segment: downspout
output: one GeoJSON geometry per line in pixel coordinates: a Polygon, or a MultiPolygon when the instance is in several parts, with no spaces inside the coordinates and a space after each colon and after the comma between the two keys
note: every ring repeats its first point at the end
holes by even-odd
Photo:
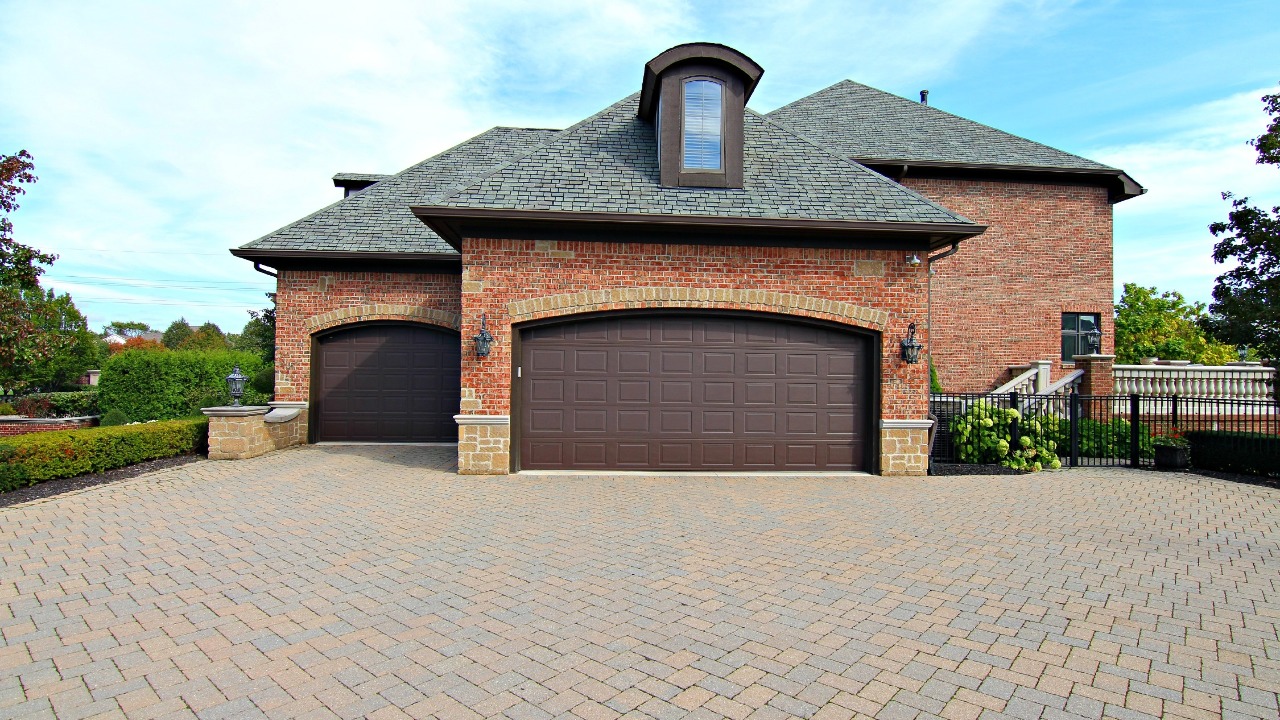
{"type": "Polygon", "coordinates": [[[946,258],[958,252],[960,241],[954,241],[949,249],[936,255],[927,256],[928,287],[927,296],[927,305],[926,316],[930,335],[929,350],[928,355],[930,368],[933,368],[932,361],[932,349],[933,345],[932,326],[932,281],[933,271],[932,264],[936,261],[946,258]]]}

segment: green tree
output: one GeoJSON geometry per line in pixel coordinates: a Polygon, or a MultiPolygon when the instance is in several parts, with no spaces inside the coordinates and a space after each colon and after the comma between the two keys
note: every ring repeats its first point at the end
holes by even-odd
{"type": "Polygon", "coordinates": [[[267,363],[274,363],[276,323],[275,293],[266,293],[267,298],[271,301],[271,306],[260,311],[248,310],[251,319],[247,322],[237,340],[236,349],[253,352],[261,356],[267,363]]]}
{"type": "MultiPolygon", "coordinates": [[[[1250,205],[1248,197],[1236,198],[1229,191],[1222,196],[1233,203],[1227,221],[1210,224],[1209,231],[1218,239],[1213,255],[1216,264],[1234,260],[1238,265],[1217,278],[1213,292],[1214,301],[1210,306],[1211,316],[1202,320],[1202,326],[1214,337],[1223,342],[1254,348],[1262,357],[1274,360],[1280,358],[1280,205],[1267,209],[1250,205]]],[[[1280,93],[1262,96],[1265,109],[1271,118],[1265,133],[1249,142],[1257,149],[1259,164],[1280,165],[1280,93]]]]}
{"type": "Polygon", "coordinates": [[[1188,303],[1177,291],[1161,292],[1154,287],[1142,287],[1132,283],[1126,283],[1120,300],[1116,307],[1115,328],[1116,362],[1120,364],[1138,364],[1143,357],[1159,357],[1165,359],[1186,360],[1207,365],[1219,365],[1237,359],[1235,348],[1207,337],[1199,324],[1206,316],[1204,303],[1188,303]]]}
{"type": "Polygon", "coordinates": [[[182,343],[194,334],[194,331],[183,317],[171,323],[164,332],[161,341],[165,347],[174,350],[181,346],[182,343]]]}
{"type": "Polygon", "coordinates": [[[33,360],[22,366],[14,368],[16,384],[26,389],[57,390],[69,387],[88,370],[99,367],[105,355],[105,343],[89,329],[87,320],[75,306],[69,294],[56,295],[53,290],[42,290],[24,291],[28,307],[34,310],[32,317],[39,331],[60,336],[64,340],[54,353],[33,360]]]}
{"type": "Polygon", "coordinates": [[[118,335],[127,339],[140,336],[145,333],[155,332],[146,322],[126,321],[115,321],[103,327],[102,335],[118,335]]]}
{"type": "Polygon", "coordinates": [[[17,199],[27,191],[22,186],[36,182],[33,159],[27,151],[21,150],[15,156],[0,155],[0,281],[0,386],[8,388],[19,382],[23,371],[34,363],[46,361],[71,343],[65,335],[48,329],[52,323],[45,315],[50,312],[39,284],[39,277],[45,270],[42,266],[56,261],[56,255],[44,253],[15,241],[12,235],[13,225],[8,216],[19,207],[17,199]]]}
{"type": "Polygon", "coordinates": [[[224,334],[218,326],[211,322],[206,322],[179,345],[179,349],[188,350],[227,350],[231,348],[224,334]]]}

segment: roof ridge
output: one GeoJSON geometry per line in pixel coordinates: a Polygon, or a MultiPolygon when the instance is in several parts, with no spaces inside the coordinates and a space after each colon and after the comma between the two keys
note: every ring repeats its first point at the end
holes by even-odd
{"type": "Polygon", "coordinates": [[[842,162],[848,164],[858,171],[874,178],[878,181],[888,184],[913,196],[917,199],[964,222],[974,223],[970,219],[950,209],[935,202],[916,191],[866,167],[860,163],[817,141],[812,139],[793,128],[787,126],[753,110],[747,109],[747,111],[758,117],[763,121],[787,133],[842,162]]]}
{"type": "Polygon", "coordinates": [[[545,141],[514,157],[484,174],[469,178],[464,182],[447,188],[432,204],[439,205],[445,203],[466,189],[478,184],[508,168],[527,157],[561,140],[566,140],[583,127],[593,121],[640,94],[636,92],[631,94],[576,123],[556,133],[545,141]]]}
{"type": "Polygon", "coordinates": [[[344,197],[305,216],[273,230],[241,246],[246,248],[277,234],[303,224],[312,219],[328,211],[345,204],[365,204],[396,187],[396,180],[427,163],[501,130],[522,130],[526,128],[510,128],[495,126],[415,163],[395,173],[384,176],[384,179],[371,186],[363,192],[344,197]]]}

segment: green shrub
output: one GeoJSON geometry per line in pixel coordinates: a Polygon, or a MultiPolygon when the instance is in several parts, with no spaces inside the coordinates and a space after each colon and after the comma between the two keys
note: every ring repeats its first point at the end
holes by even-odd
{"type": "Polygon", "coordinates": [[[76,417],[89,416],[98,414],[98,390],[84,390],[80,391],[56,392],[27,395],[17,400],[15,407],[17,413],[29,417],[50,418],[76,417]]]}
{"type": "Polygon", "coordinates": [[[931,359],[929,363],[930,383],[930,392],[935,394],[944,392],[944,390],[933,362],[931,359]]]}
{"type": "Polygon", "coordinates": [[[27,434],[0,440],[0,491],[7,491],[52,479],[108,470],[153,459],[207,451],[208,421],[204,417],[198,418],[113,427],[103,427],[27,434]]]}
{"type": "Polygon", "coordinates": [[[998,463],[1009,468],[1031,471],[1061,468],[1061,463],[1056,452],[1058,444],[1051,436],[1059,432],[1059,419],[1052,416],[1035,416],[1024,418],[1017,409],[1005,409],[988,402],[980,400],[971,405],[967,412],[952,419],[950,427],[959,459],[966,463],[998,463]],[[1019,421],[1020,439],[1014,444],[1010,425],[1015,419],[1019,421]]]}
{"type": "MultiPolygon", "coordinates": [[[[100,378],[100,405],[105,410],[118,409],[132,421],[160,420],[187,417],[198,412],[201,407],[230,404],[225,378],[237,363],[243,374],[252,377],[265,363],[253,353],[234,351],[182,351],[165,352],[123,351],[106,360],[100,378]]],[[[242,402],[247,405],[264,404],[270,397],[247,387],[242,402]]]]}
{"type": "Polygon", "coordinates": [[[7,402],[0,402],[0,416],[9,415],[13,415],[17,414],[16,408],[11,404],[7,402]]]}
{"type": "MultiPolygon", "coordinates": [[[[1114,417],[1105,422],[1083,417],[1079,421],[1080,457],[1105,458],[1128,458],[1130,454],[1130,422],[1118,417],[1114,417]]],[[[1070,454],[1070,422],[1065,418],[1054,417],[1052,422],[1042,417],[1042,421],[1053,430],[1049,437],[1055,441],[1063,457],[1070,454]]],[[[1139,423],[1139,457],[1150,458],[1154,456],[1152,437],[1149,426],[1139,423]]]]}
{"type": "Polygon", "coordinates": [[[124,413],[117,409],[110,409],[100,419],[100,426],[104,427],[124,425],[129,423],[129,419],[124,413]]]}
{"type": "Polygon", "coordinates": [[[273,364],[268,364],[253,375],[250,384],[252,389],[270,398],[274,395],[275,375],[275,370],[273,364]]]}
{"type": "Polygon", "coordinates": [[[1271,477],[1280,477],[1280,436],[1258,433],[1223,431],[1190,431],[1184,434],[1190,445],[1190,460],[1193,467],[1271,477]]]}

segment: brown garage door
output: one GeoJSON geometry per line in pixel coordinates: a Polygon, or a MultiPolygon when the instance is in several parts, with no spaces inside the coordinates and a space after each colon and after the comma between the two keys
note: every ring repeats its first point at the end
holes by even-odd
{"type": "Polygon", "coordinates": [[[457,429],[453,416],[459,411],[460,385],[460,341],[457,333],[422,326],[402,325],[362,325],[318,337],[316,364],[316,441],[405,442],[457,442],[457,429]]]}
{"type": "Polygon", "coordinates": [[[526,329],[521,335],[519,394],[520,467],[527,469],[637,469],[847,470],[865,468],[870,404],[869,337],[813,325],[746,316],[710,315],[612,316],[526,329]]]}

